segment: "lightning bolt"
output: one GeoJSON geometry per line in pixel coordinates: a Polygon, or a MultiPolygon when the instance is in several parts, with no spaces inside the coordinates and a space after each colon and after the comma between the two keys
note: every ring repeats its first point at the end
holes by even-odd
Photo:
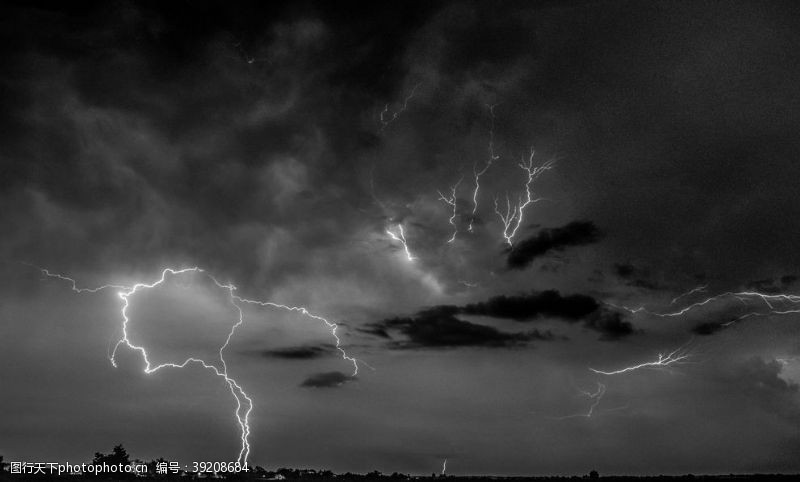
{"type": "Polygon", "coordinates": [[[405,97],[404,101],[399,108],[390,114],[389,111],[389,104],[387,103],[382,111],[381,110],[379,120],[382,126],[380,130],[382,132],[404,112],[407,110],[409,101],[414,97],[417,90],[423,82],[419,82],[414,85],[408,96],[405,97]]]}
{"type": "Polygon", "coordinates": [[[395,233],[388,229],[386,229],[386,232],[392,239],[401,243],[408,261],[412,261],[416,259],[410,252],[405,236],[402,224],[397,224],[398,231],[399,232],[395,233]]]}
{"type": "Polygon", "coordinates": [[[581,394],[591,400],[593,400],[587,412],[559,417],[552,417],[553,419],[562,420],[581,417],[586,418],[591,418],[596,408],[599,404],[606,392],[606,387],[603,383],[597,382],[597,390],[594,392],[589,392],[584,390],[578,389],[581,394]]]}
{"type": "Polygon", "coordinates": [[[499,155],[495,155],[494,148],[494,120],[495,122],[494,109],[497,104],[487,105],[490,113],[491,121],[489,135],[488,152],[489,156],[481,170],[477,170],[477,161],[473,166],[473,173],[475,186],[473,192],[472,201],[473,199],[473,207],[468,227],[469,232],[473,232],[473,224],[478,207],[478,194],[480,187],[480,177],[485,174],[495,160],[499,159],[499,155]]]}
{"type": "Polygon", "coordinates": [[[617,370],[609,371],[598,370],[590,367],[589,370],[597,374],[605,375],[609,376],[622,374],[642,369],[664,369],[668,370],[670,366],[675,365],[686,364],[691,355],[687,348],[690,342],[679,347],[665,355],[660,353],[655,361],[646,362],[622,368],[617,370]]]}
{"type": "Polygon", "coordinates": [[[76,281],[72,278],[55,273],[43,268],[38,268],[43,275],[71,283],[71,290],[77,293],[96,293],[102,290],[115,289],[122,302],[120,313],[122,321],[122,337],[117,342],[110,356],[111,365],[117,368],[116,355],[119,347],[123,345],[140,353],[145,363],[144,373],[151,374],[164,368],[184,368],[190,364],[197,364],[214,372],[216,376],[223,378],[236,402],[235,415],[240,428],[241,449],[238,455],[238,462],[246,468],[250,450],[249,437],[250,433],[249,416],[253,408],[253,401],[236,380],[228,374],[228,369],[223,353],[228,346],[237,328],[244,323],[244,314],[240,304],[251,304],[263,307],[270,307],[299,313],[312,319],[323,322],[330,330],[336,342],[335,346],[345,360],[351,363],[354,369],[353,376],[358,374],[358,359],[349,356],[341,346],[341,341],[337,334],[338,325],[321,316],[309,312],[306,308],[285,305],[272,302],[242,298],[236,294],[237,287],[231,284],[223,284],[200,267],[182,268],[183,269],[166,268],[162,270],[160,278],[150,283],[139,282],[131,286],[108,284],[93,288],[79,288],[76,281]],[[235,307],[238,313],[238,319],[232,326],[223,345],[218,350],[221,367],[194,357],[189,357],[181,363],[165,363],[153,365],[150,360],[146,348],[131,342],[128,333],[129,318],[128,309],[133,295],[144,290],[154,289],[163,284],[169,275],[175,276],[187,273],[201,273],[208,277],[216,286],[227,291],[231,305],[235,307]]]}
{"type": "Polygon", "coordinates": [[[456,195],[457,189],[463,179],[462,176],[457,183],[453,185],[450,189],[451,193],[449,197],[446,196],[439,191],[436,192],[439,194],[439,199],[448,205],[452,207],[452,213],[449,219],[449,224],[453,226],[453,233],[451,237],[448,241],[448,243],[452,243],[455,240],[458,230],[455,220],[457,213],[457,199],[456,195]]]}
{"type": "Polygon", "coordinates": [[[686,292],[677,296],[671,300],[670,305],[674,304],[679,300],[684,297],[688,297],[696,293],[702,292],[706,292],[705,291],[708,285],[701,285],[686,292]]]}
{"type": "Polygon", "coordinates": [[[504,227],[502,234],[508,245],[513,246],[512,241],[523,221],[524,210],[531,204],[541,201],[544,198],[534,197],[532,190],[532,186],[541,174],[548,170],[552,169],[554,162],[549,161],[538,167],[534,167],[534,158],[535,150],[531,148],[529,157],[527,162],[521,161],[518,165],[527,175],[527,179],[525,185],[525,194],[524,198],[521,196],[516,204],[512,207],[509,197],[506,194],[506,214],[501,213],[498,206],[498,201],[496,196],[494,201],[495,207],[495,212],[500,218],[504,227]]]}
{"type": "MultiPolygon", "coordinates": [[[[746,308],[750,308],[749,302],[755,302],[765,308],[765,311],[749,311],[720,325],[726,327],[744,319],[755,316],[786,315],[800,313],[800,295],[788,294],[768,294],[751,291],[734,292],[728,291],[688,305],[678,310],[669,312],[655,312],[643,307],[633,308],[608,304],[613,307],[627,311],[633,314],[643,312],[655,316],[664,318],[679,317],[698,309],[712,304],[716,302],[731,299],[741,302],[746,308]]],[[[697,287],[694,292],[700,291],[697,287]]]]}
{"type": "MultiPolygon", "coordinates": [[[[102,290],[111,288],[118,289],[122,289],[126,290],[130,288],[126,286],[110,284],[94,288],[78,288],[77,283],[74,279],[55,273],[53,273],[46,269],[36,267],[34,268],[39,269],[42,274],[48,277],[59,279],[70,283],[72,291],[79,293],[96,293],[102,290]]],[[[27,263],[22,263],[28,266],[34,266],[27,263]]]]}
{"type": "Polygon", "coordinates": [[[447,467],[447,458],[445,458],[443,462],[442,468],[441,471],[441,475],[445,475],[447,467]]]}

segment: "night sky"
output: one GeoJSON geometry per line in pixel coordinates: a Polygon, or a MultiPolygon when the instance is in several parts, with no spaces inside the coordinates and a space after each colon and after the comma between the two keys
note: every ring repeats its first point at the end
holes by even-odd
{"type": "Polygon", "coordinates": [[[143,354],[120,341],[126,300],[127,336],[155,365],[199,358],[220,367],[220,350],[242,310],[242,320],[223,351],[227,372],[252,399],[249,463],[265,466],[431,474],[447,463],[448,474],[714,473],[800,471],[800,297],[800,200],[800,6],[795,2],[626,1],[518,2],[175,2],[5,2],[0,12],[0,450],[6,460],[83,462],[121,442],[138,459],[236,461],[241,446],[235,399],[224,379],[195,363],[146,374],[143,354]],[[337,325],[342,349],[359,361],[356,376],[324,320],[242,299],[301,307],[337,325]],[[154,283],[164,275],[164,283],[127,295],[136,283],[154,283]],[[618,371],[669,356],[665,365],[618,371]],[[163,275],[164,268],[205,270],[163,275]]]}

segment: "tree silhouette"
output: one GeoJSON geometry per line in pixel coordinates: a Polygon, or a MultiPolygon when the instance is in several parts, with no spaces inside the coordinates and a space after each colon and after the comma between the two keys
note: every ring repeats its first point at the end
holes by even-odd
{"type": "Polygon", "coordinates": [[[108,454],[97,453],[96,452],[92,464],[101,464],[105,463],[111,465],[116,465],[120,464],[125,465],[130,465],[130,458],[127,452],[120,443],[113,448],[112,452],[108,454]]]}
{"type": "MultiPolygon", "coordinates": [[[[118,466],[120,465],[127,466],[131,464],[130,456],[121,444],[114,447],[111,453],[105,454],[98,452],[95,453],[92,463],[96,465],[100,465],[105,464],[118,466]]],[[[103,474],[105,478],[124,479],[128,479],[136,476],[132,473],[118,472],[115,473],[110,472],[103,474]]]]}
{"type": "Polygon", "coordinates": [[[599,478],[599,474],[596,470],[592,470],[591,472],[590,470],[589,477],[591,479],[597,479],[599,478]]]}
{"type": "Polygon", "coordinates": [[[9,464],[4,462],[4,458],[1,454],[0,456],[0,472],[6,471],[5,470],[8,465],[9,464]]]}

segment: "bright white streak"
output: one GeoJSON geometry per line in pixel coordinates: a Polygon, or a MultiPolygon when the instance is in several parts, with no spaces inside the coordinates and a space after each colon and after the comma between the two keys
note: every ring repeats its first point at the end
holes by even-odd
{"type": "Polygon", "coordinates": [[[71,290],[77,293],[92,293],[111,288],[119,290],[117,294],[124,303],[121,309],[122,325],[122,337],[116,344],[110,356],[111,365],[117,368],[116,355],[119,346],[124,344],[131,349],[140,353],[145,363],[144,373],[151,374],[163,368],[183,368],[191,363],[195,363],[213,371],[215,375],[224,379],[237,403],[235,414],[241,431],[241,447],[238,457],[239,463],[246,467],[250,451],[249,438],[250,431],[249,416],[253,407],[253,402],[236,380],[228,375],[227,366],[223,353],[229,344],[237,328],[243,324],[243,311],[236,302],[258,305],[264,307],[272,307],[300,313],[310,318],[323,322],[331,329],[331,333],[336,341],[336,347],[344,359],[352,363],[354,370],[352,377],[358,374],[357,359],[350,357],[340,345],[340,339],[336,333],[338,325],[320,316],[310,313],[305,307],[296,307],[264,301],[244,299],[235,294],[236,287],[231,284],[223,284],[199,267],[179,269],[167,268],[163,270],[159,279],[151,283],[137,283],[131,286],[109,284],[94,288],[78,288],[76,281],[72,278],[55,273],[43,268],[38,268],[43,275],[71,283],[71,290]],[[225,342],[218,351],[222,367],[218,367],[201,359],[190,357],[180,363],[165,363],[153,366],[144,347],[132,344],[128,336],[127,328],[130,320],[127,313],[132,295],[142,290],[155,288],[165,282],[167,274],[178,275],[187,273],[203,273],[219,287],[228,291],[231,304],[237,309],[238,319],[229,332],[225,342]]]}
{"type": "Polygon", "coordinates": [[[587,412],[559,417],[550,417],[556,420],[563,420],[580,417],[587,418],[591,418],[600,402],[606,392],[606,385],[605,385],[597,381],[597,389],[594,393],[579,389],[582,395],[592,400],[593,400],[587,412]]]}
{"type": "Polygon", "coordinates": [[[394,240],[400,242],[402,245],[408,261],[412,261],[416,259],[414,256],[412,256],[408,247],[403,228],[402,224],[398,224],[398,234],[393,233],[390,229],[386,229],[386,233],[394,240]]]}
{"type": "Polygon", "coordinates": [[[451,186],[451,195],[447,197],[439,191],[436,192],[439,194],[439,199],[448,205],[452,207],[452,214],[449,220],[449,224],[453,226],[453,233],[451,237],[448,241],[448,243],[452,243],[455,239],[458,231],[458,228],[455,222],[455,219],[457,215],[457,198],[456,194],[458,186],[459,186],[463,179],[463,176],[455,185],[451,186]]]}
{"type": "Polygon", "coordinates": [[[679,310],[671,312],[653,312],[642,306],[638,308],[631,308],[624,306],[619,306],[607,303],[610,306],[627,311],[633,314],[643,312],[655,316],[665,318],[682,316],[694,310],[727,298],[735,299],[747,307],[747,301],[762,302],[768,311],[762,312],[754,311],[746,313],[725,323],[719,325],[727,327],[741,320],[754,316],[786,315],[800,313],[800,295],[786,294],[770,294],[748,291],[742,292],[725,292],[691,304],[679,310]]]}
{"type": "Polygon", "coordinates": [[[674,304],[679,300],[682,298],[687,297],[699,292],[704,292],[708,285],[701,285],[689,291],[684,293],[677,296],[671,300],[670,304],[674,304]]]}
{"type": "Polygon", "coordinates": [[[419,82],[414,85],[410,93],[404,100],[404,101],[398,110],[394,111],[388,119],[386,118],[389,113],[389,104],[387,103],[384,108],[380,114],[381,132],[384,130],[393,122],[407,109],[409,101],[414,97],[416,91],[423,82],[419,82]]]}
{"type": "Polygon", "coordinates": [[[495,160],[499,159],[499,156],[495,155],[494,148],[494,120],[495,122],[494,109],[498,104],[487,105],[490,111],[491,121],[489,135],[488,152],[489,156],[480,172],[477,168],[477,161],[473,166],[473,173],[475,186],[473,192],[472,201],[473,199],[473,206],[468,227],[469,232],[473,232],[473,224],[478,206],[478,194],[480,187],[480,177],[485,174],[495,160]]]}
{"type": "Polygon", "coordinates": [[[686,361],[690,356],[689,352],[685,349],[688,343],[679,347],[666,355],[660,353],[655,361],[641,363],[636,365],[626,367],[617,370],[609,371],[598,370],[590,367],[589,370],[595,373],[608,376],[621,374],[641,369],[665,369],[671,365],[688,363],[686,361]]]}
{"type": "Polygon", "coordinates": [[[527,163],[524,160],[517,165],[526,172],[527,176],[525,187],[525,194],[524,199],[521,195],[517,203],[512,207],[509,197],[506,194],[507,205],[505,214],[501,213],[498,206],[497,197],[495,197],[495,212],[501,220],[504,226],[502,234],[505,240],[509,246],[514,246],[512,241],[523,221],[524,210],[531,204],[541,201],[543,198],[533,196],[532,185],[544,171],[552,169],[554,162],[549,161],[538,167],[534,167],[533,160],[535,152],[532,147],[527,163]]]}

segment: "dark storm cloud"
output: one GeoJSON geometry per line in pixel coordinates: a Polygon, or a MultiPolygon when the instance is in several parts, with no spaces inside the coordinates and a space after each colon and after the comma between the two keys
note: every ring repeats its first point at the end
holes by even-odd
{"type": "Polygon", "coordinates": [[[387,319],[364,327],[359,331],[382,338],[391,338],[390,331],[395,330],[408,337],[409,343],[399,343],[400,347],[427,346],[431,347],[464,346],[513,346],[532,339],[547,340],[555,338],[550,332],[506,333],[489,326],[476,324],[459,319],[457,315],[473,315],[512,320],[525,323],[543,318],[558,319],[571,323],[581,322],[588,329],[599,332],[603,340],[615,340],[634,333],[633,325],[624,319],[623,313],[609,309],[590,296],[577,294],[563,296],[555,289],[525,295],[497,296],[484,301],[463,306],[447,305],[436,306],[419,312],[414,317],[387,319]]]}
{"type": "Polygon", "coordinates": [[[431,347],[436,348],[461,347],[491,347],[498,348],[502,347],[519,346],[531,340],[547,340],[552,339],[552,334],[535,331],[524,333],[508,333],[489,326],[472,323],[456,318],[457,307],[449,306],[441,306],[422,311],[411,317],[390,319],[371,324],[368,329],[374,334],[381,336],[389,336],[390,331],[396,331],[405,336],[407,340],[392,342],[390,346],[403,349],[431,347]]]}
{"type": "Polygon", "coordinates": [[[300,385],[301,387],[314,388],[332,388],[339,387],[349,382],[354,381],[356,377],[337,371],[331,371],[312,375],[305,379],[300,385]]]}
{"type": "Polygon", "coordinates": [[[627,279],[631,278],[637,271],[636,267],[629,263],[614,263],[614,271],[618,277],[622,278],[627,279]]]}
{"type": "Polygon", "coordinates": [[[588,317],[584,322],[584,326],[600,333],[603,340],[617,340],[632,334],[635,332],[632,324],[624,319],[623,313],[603,307],[588,317]]]}
{"type": "Polygon", "coordinates": [[[553,251],[563,251],[567,248],[595,243],[600,239],[601,234],[597,227],[591,221],[575,221],[561,227],[544,229],[532,237],[523,240],[514,245],[508,252],[507,264],[510,269],[523,269],[532,263],[534,259],[553,251]]]}
{"type": "Polygon", "coordinates": [[[259,352],[262,356],[272,358],[277,358],[295,360],[304,360],[320,358],[331,355],[335,351],[335,347],[331,345],[304,345],[306,346],[288,347],[280,348],[259,352]]]}
{"type": "Polygon", "coordinates": [[[70,265],[109,270],[172,262],[198,264],[246,284],[268,269],[273,283],[286,274],[315,268],[293,255],[295,248],[308,253],[350,241],[347,237],[364,228],[356,207],[369,195],[350,181],[358,176],[360,152],[380,142],[373,125],[363,125],[364,110],[402,90],[402,75],[383,76],[384,69],[401,69],[403,43],[439,4],[409,2],[391,12],[380,6],[358,6],[360,21],[322,4],[245,3],[234,11],[214,1],[198,5],[157,5],[121,2],[78,6],[18,6],[4,12],[1,32],[6,72],[2,74],[4,111],[0,139],[5,147],[0,162],[0,201],[4,205],[3,224],[18,235],[0,242],[0,250],[11,259],[30,259],[49,265],[68,259],[70,265]],[[297,212],[318,214],[320,219],[335,219],[299,229],[297,212]],[[56,235],[62,241],[57,255],[46,241],[56,235]],[[283,256],[258,256],[269,245],[283,256]],[[260,262],[240,263],[243,256],[260,262]]]}
{"type": "Polygon", "coordinates": [[[725,327],[723,322],[703,322],[694,326],[691,331],[696,334],[705,336],[714,334],[719,331],[724,329],[725,327]]]}
{"type": "Polygon", "coordinates": [[[518,321],[525,321],[540,317],[556,317],[574,320],[582,319],[596,311],[600,305],[594,298],[586,295],[576,294],[563,296],[557,290],[547,290],[542,292],[532,293],[527,295],[505,296],[497,296],[482,302],[467,305],[459,309],[460,313],[512,319],[518,321]]]}
{"type": "Polygon", "coordinates": [[[557,290],[548,290],[542,292],[512,296],[496,296],[484,302],[467,305],[459,309],[460,313],[510,319],[520,322],[528,322],[542,317],[561,319],[571,323],[581,321],[586,328],[599,332],[603,340],[615,340],[634,333],[633,325],[624,319],[624,314],[620,312],[601,305],[597,300],[589,296],[580,294],[562,295],[557,290]]]}
{"type": "Polygon", "coordinates": [[[615,275],[623,280],[626,286],[656,291],[662,288],[660,285],[650,280],[650,269],[636,266],[630,263],[615,263],[613,267],[615,275]]]}

